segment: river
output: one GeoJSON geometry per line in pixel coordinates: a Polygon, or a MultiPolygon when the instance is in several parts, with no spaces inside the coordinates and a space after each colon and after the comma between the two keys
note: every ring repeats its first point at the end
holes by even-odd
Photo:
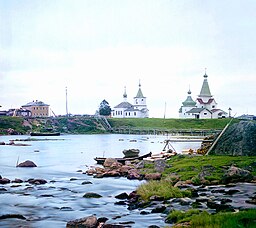
{"type": "MultiPolygon", "coordinates": [[[[153,214],[143,215],[137,210],[129,211],[126,206],[115,205],[116,200],[115,196],[123,192],[131,193],[143,181],[133,180],[128,180],[125,178],[109,178],[97,179],[82,173],[81,170],[85,171],[90,167],[95,165],[94,157],[98,156],[113,157],[123,157],[122,150],[134,148],[139,149],[141,155],[149,152],[158,153],[163,149],[166,136],[140,135],[96,134],[98,135],[63,135],[56,137],[48,137],[49,140],[41,141],[35,141],[21,142],[31,146],[12,146],[8,145],[0,146],[0,175],[11,180],[18,178],[25,181],[31,178],[41,178],[47,180],[47,183],[43,185],[31,185],[26,182],[20,184],[14,183],[3,185],[0,184],[0,215],[7,214],[22,214],[27,220],[15,219],[8,219],[0,220],[0,227],[33,227],[37,228],[44,227],[65,227],[68,221],[92,215],[109,218],[109,223],[129,222],[134,221],[131,227],[147,227],[150,225],[157,225],[161,227],[165,225],[164,220],[159,213],[153,214]],[[39,167],[33,168],[16,168],[16,163],[25,161],[26,160],[31,160],[39,167]],[[104,197],[97,199],[87,199],[82,197],[87,192],[96,192],[104,197]],[[81,184],[86,181],[93,183],[91,184],[81,184]]],[[[195,149],[200,148],[200,142],[174,142],[172,144],[177,152],[190,148],[195,149]]],[[[0,142],[7,142],[14,139],[26,139],[30,136],[0,136],[0,142]]],[[[35,138],[42,139],[42,137],[32,137],[35,138]]]]}

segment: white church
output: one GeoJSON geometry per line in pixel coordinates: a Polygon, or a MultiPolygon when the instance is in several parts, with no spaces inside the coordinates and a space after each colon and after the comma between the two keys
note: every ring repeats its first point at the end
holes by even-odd
{"type": "Polygon", "coordinates": [[[182,105],[179,110],[179,117],[182,118],[188,118],[205,119],[224,118],[228,117],[228,113],[222,110],[217,107],[217,103],[211,94],[207,78],[209,77],[207,75],[205,71],[203,84],[201,89],[200,94],[196,100],[196,101],[193,100],[191,96],[191,92],[189,88],[187,99],[182,103],[182,105]]]}
{"type": "Polygon", "coordinates": [[[123,96],[123,100],[121,103],[114,107],[112,111],[111,112],[111,117],[116,118],[148,118],[149,114],[149,111],[147,107],[146,101],[146,97],[144,97],[141,89],[141,85],[139,82],[139,88],[137,94],[133,99],[133,104],[132,104],[127,101],[127,97],[126,88],[125,88],[123,96]]]}

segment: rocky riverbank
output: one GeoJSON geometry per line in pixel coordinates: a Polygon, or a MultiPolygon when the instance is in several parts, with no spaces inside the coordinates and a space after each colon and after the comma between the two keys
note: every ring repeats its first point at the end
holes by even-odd
{"type": "MultiPolygon", "coordinates": [[[[256,208],[256,202],[255,165],[253,159],[245,158],[243,162],[243,169],[240,163],[233,159],[233,163],[237,165],[228,165],[228,160],[225,167],[221,164],[224,171],[221,180],[217,179],[209,181],[207,177],[219,167],[210,164],[210,160],[215,163],[214,157],[193,157],[188,155],[186,156],[177,156],[173,157],[169,160],[160,159],[151,164],[143,161],[130,162],[123,165],[112,159],[108,159],[103,166],[99,166],[91,168],[84,172],[81,170],[77,173],[81,175],[86,174],[95,177],[95,179],[104,178],[118,179],[122,177],[126,177],[130,179],[146,179],[152,181],[144,181],[142,185],[147,189],[147,183],[157,183],[159,187],[155,189],[150,189],[150,195],[146,198],[142,195],[139,190],[130,192],[125,191],[119,194],[114,196],[115,200],[114,204],[118,206],[127,208],[128,210],[146,217],[153,214],[161,214],[166,223],[172,226],[176,223],[175,218],[168,216],[175,211],[190,211],[191,209],[201,211],[206,211],[211,214],[222,212],[233,212],[242,211],[249,208],[256,208]],[[202,167],[197,173],[198,180],[194,181],[194,177],[185,180],[182,175],[182,170],[176,170],[176,173],[169,171],[177,166],[176,162],[183,159],[183,169],[185,169],[186,159],[190,159],[194,163],[193,159],[197,159],[201,163],[202,167]],[[175,189],[173,197],[167,196],[158,191],[162,187],[161,184],[168,182],[168,191],[175,189]],[[207,160],[208,166],[203,163],[202,159],[207,160]]],[[[36,178],[32,178],[25,180],[17,178],[13,180],[0,176],[0,194],[9,194],[13,192],[24,196],[32,194],[37,194],[37,198],[43,198],[54,199],[55,195],[52,191],[64,191],[72,197],[76,192],[72,191],[68,191],[68,188],[56,188],[55,181],[36,178]]],[[[75,220],[67,221],[66,226],[69,227],[137,227],[136,220],[132,220],[123,222],[113,222],[114,218],[109,216],[101,217],[96,217],[91,210],[91,216],[81,217],[75,220]]],[[[95,202],[102,200],[104,196],[97,192],[86,191],[79,197],[88,199],[95,202]]],[[[12,219],[14,218],[23,221],[28,221],[31,219],[24,214],[9,213],[1,215],[0,220],[12,219]]],[[[93,181],[85,181],[81,182],[82,186],[94,185],[93,181]]],[[[73,209],[63,206],[61,206],[59,212],[73,209]]],[[[70,178],[70,183],[76,181],[76,178],[70,178]]],[[[125,218],[125,214],[119,216],[120,219],[125,218]]],[[[227,159],[223,156],[218,158],[221,160],[227,159]]],[[[157,224],[148,227],[158,227],[157,224]]],[[[194,171],[199,167],[194,166],[194,171]]]]}
{"type": "MultiPolygon", "coordinates": [[[[167,216],[174,211],[188,211],[195,208],[199,211],[205,211],[210,214],[214,214],[220,212],[236,212],[245,210],[249,208],[256,208],[256,175],[255,177],[256,164],[253,157],[246,162],[243,163],[244,167],[239,167],[241,163],[236,163],[234,158],[233,164],[228,160],[226,165],[221,165],[222,173],[221,177],[211,177],[215,170],[219,169],[218,165],[211,164],[211,157],[184,155],[178,155],[178,157],[184,158],[184,162],[188,159],[208,160],[209,165],[202,165],[195,176],[189,179],[184,179],[179,171],[166,174],[171,166],[175,166],[175,163],[172,163],[172,157],[168,162],[164,159],[158,159],[150,164],[144,161],[127,162],[123,165],[114,159],[107,159],[102,167],[95,167],[87,170],[86,175],[92,175],[96,178],[113,177],[126,177],[129,179],[144,179],[150,181],[159,181],[159,188],[162,188],[161,181],[170,182],[170,188],[176,188],[183,192],[189,192],[188,196],[181,195],[167,198],[163,195],[159,195],[159,191],[151,189],[151,196],[145,200],[141,194],[136,191],[129,193],[124,192],[121,196],[120,200],[115,204],[125,205],[131,210],[137,210],[139,214],[161,213],[165,218],[166,223],[175,223],[175,221],[167,216]]],[[[194,166],[191,169],[197,170],[199,168],[194,166]]],[[[224,155],[223,159],[227,159],[224,155]]],[[[222,159],[220,155],[218,158],[222,159]]]]}

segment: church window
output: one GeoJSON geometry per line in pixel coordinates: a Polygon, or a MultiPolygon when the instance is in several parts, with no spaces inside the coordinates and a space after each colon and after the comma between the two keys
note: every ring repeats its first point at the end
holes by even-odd
{"type": "Polygon", "coordinates": [[[213,105],[212,108],[215,108],[215,105],[213,105]]]}
{"type": "Polygon", "coordinates": [[[207,113],[204,113],[204,115],[207,115],[207,113]]]}
{"type": "Polygon", "coordinates": [[[136,112],[134,112],[134,116],[136,116],[136,112]]]}

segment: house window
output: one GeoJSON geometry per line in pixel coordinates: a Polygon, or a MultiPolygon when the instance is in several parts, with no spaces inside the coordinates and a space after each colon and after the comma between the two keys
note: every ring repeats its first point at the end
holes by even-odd
{"type": "Polygon", "coordinates": [[[212,108],[215,108],[215,105],[213,105],[212,108]]]}
{"type": "Polygon", "coordinates": [[[136,116],[136,112],[134,112],[134,116],[136,116]]]}
{"type": "Polygon", "coordinates": [[[207,113],[204,113],[204,115],[207,115],[207,113]]]}

